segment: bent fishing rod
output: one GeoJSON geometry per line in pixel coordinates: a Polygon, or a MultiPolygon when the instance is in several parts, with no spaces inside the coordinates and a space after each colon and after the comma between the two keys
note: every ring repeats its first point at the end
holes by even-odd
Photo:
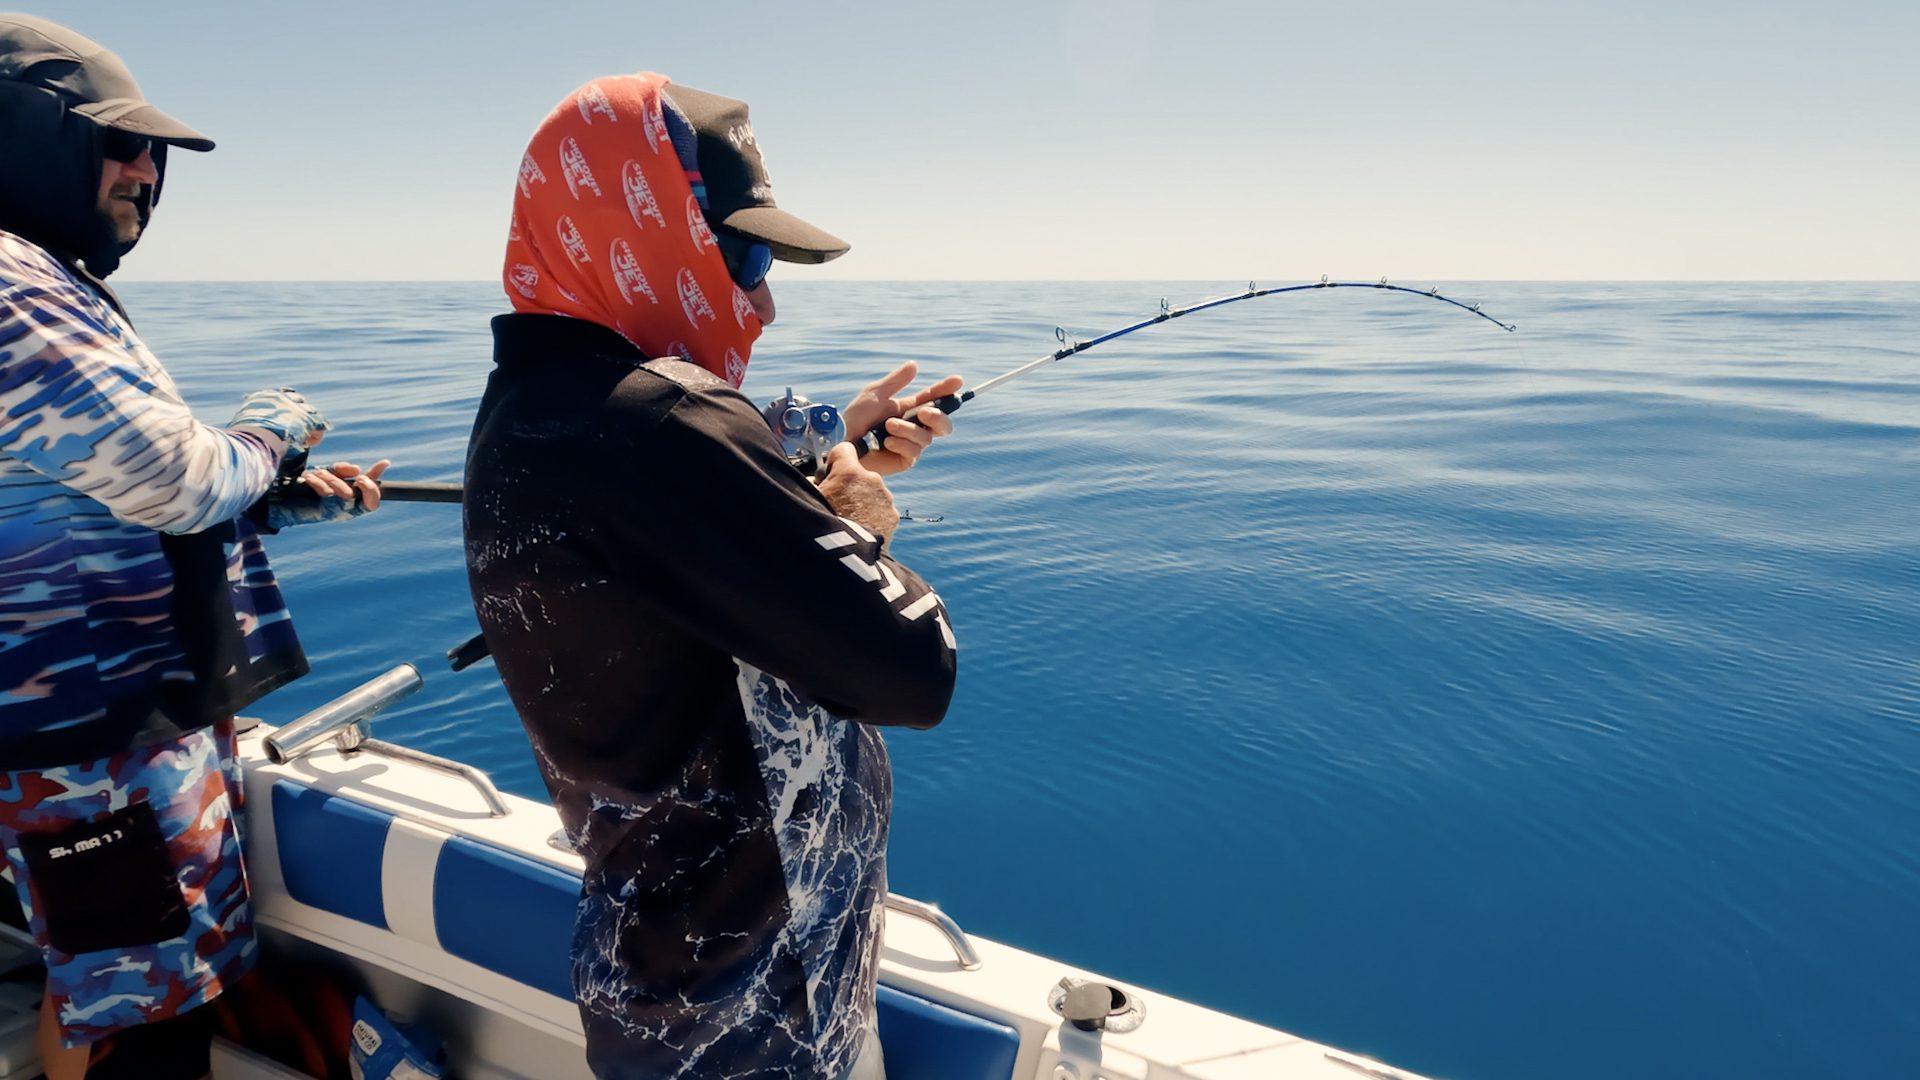
{"type": "MultiPolygon", "coordinates": [[[[1175,309],[1162,297],[1157,315],[1084,341],[1073,340],[1061,327],[1055,327],[1055,335],[1062,347],[1027,364],[986,381],[957,395],[949,395],[919,407],[936,409],[950,414],[982,393],[1048,365],[1143,329],[1196,313],[1251,299],[1322,289],[1357,288],[1396,292],[1425,297],[1445,303],[1482,318],[1509,332],[1517,330],[1516,324],[1504,323],[1483,311],[1479,302],[1469,305],[1440,294],[1438,287],[1423,290],[1392,284],[1384,276],[1377,282],[1334,282],[1323,275],[1319,282],[1261,289],[1249,281],[1246,291],[1200,301],[1175,309]]],[[[886,434],[884,421],[854,441],[860,456],[880,449],[886,434]]],[[[776,422],[776,438],[783,433],[776,422]]],[[[782,438],[783,449],[787,449],[787,441],[782,438]]],[[[769,406],[769,420],[774,420],[769,406]]],[[[903,418],[913,419],[911,412],[903,418]]]]}
{"type": "MultiPolygon", "coordinates": [[[[1252,281],[1243,292],[1206,299],[1175,309],[1162,297],[1158,314],[1084,341],[1072,339],[1062,327],[1054,329],[1061,348],[955,395],[948,395],[914,409],[901,418],[911,421],[916,413],[933,407],[949,415],[981,394],[1041,368],[1141,330],[1193,314],[1252,299],[1307,291],[1349,288],[1394,292],[1433,299],[1480,317],[1511,333],[1518,328],[1483,311],[1479,303],[1468,304],[1440,294],[1438,287],[1422,290],[1390,283],[1385,277],[1376,282],[1335,282],[1324,276],[1317,282],[1259,289],[1252,281]]],[[[835,406],[816,404],[788,390],[786,397],[770,402],[762,411],[788,460],[809,475],[817,472],[831,446],[849,438],[835,406]]],[[[381,482],[382,498],[402,501],[459,503],[461,496],[460,484],[381,482]]],[[[884,422],[852,440],[860,457],[880,449],[887,435],[884,422]]]]}
{"type": "MultiPolygon", "coordinates": [[[[959,394],[936,399],[904,415],[909,420],[923,408],[936,408],[949,415],[980,394],[1040,368],[1143,329],[1196,313],[1251,299],[1320,289],[1361,288],[1396,292],[1435,299],[1482,318],[1509,332],[1516,331],[1516,324],[1504,323],[1483,311],[1478,303],[1469,305],[1440,294],[1438,287],[1422,290],[1391,284],[1385,277],[1374,283],[1329,281],[1324,275],[1319,282],[1262,289],[1250,281],[1247,290],[1174,308],[1162,297],[1159,314],[1082,342],[1072,339],[1062,327],[1054,329],[1061,348],[959,394]]],[[[788,390],[784,399],[775,399],[762,410],[789,461],[812,473],[831,446],[846,437],[836,408],[816,405],[788,390]]],[[[462,501],[463,485],[456,483],[378,481],[383,500],[458,504],[462,501]]],[[[459,671],[490,655],[482,635],[477,634],[445,653],[450,669],[459,671]]],[[[884,422],[854,441],[860,456],[879,449],[885,435],[884,422]]],[[[281,482],[278,497],[318,498],[291,475],[281,482]]]]}

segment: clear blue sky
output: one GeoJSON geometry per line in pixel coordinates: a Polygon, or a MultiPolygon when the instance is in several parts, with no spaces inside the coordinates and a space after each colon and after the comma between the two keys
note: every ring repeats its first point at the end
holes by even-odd
{"type": "Polygon", "coordinates": [[[132,279],[487,279],[497,277],[516,162],[533,125],[570,89],[597,75],[645,69],[750,101],[781,204],[852,241],[852,253],[830,266],[776,271],[815,278],[981,279],[1358,278],[1433,279],[1920,279],[1920,3],[1863,1],[1832,5],[1769,2],[1445,3],[874,2],[716,2],[150,3],[46,3],[28,9],[86,32],[126,57],[150,99],[220,140],[213,155],[177,155],[157,225],[121,273],[132,279]]]}

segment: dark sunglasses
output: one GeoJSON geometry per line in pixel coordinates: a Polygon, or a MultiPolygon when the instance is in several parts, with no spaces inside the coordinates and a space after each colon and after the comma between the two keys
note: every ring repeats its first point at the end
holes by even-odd
{"type": "Polygon", "coordinates": [[[153,142],[151,138],[115,128],[105,128],[101,142],[102,153],[105,158],[125,164],[131,164],[153,148],[153,142]]]}
{"type": "Polygon", "coordinates": [[[730,232],[715,229],[715,235],[719,248],[733,281],[744,290],[751,290],[762,283],[770,270],[773,259],[768,245],[730,232]]]}

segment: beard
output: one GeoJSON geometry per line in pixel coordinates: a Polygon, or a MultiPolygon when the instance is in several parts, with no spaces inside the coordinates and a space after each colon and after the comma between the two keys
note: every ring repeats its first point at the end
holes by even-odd
{"type": "Polygon", "coordinates": [[[114,191],[102,202],[98,210],[110,224],[116,241],[123,246],[131,245],[139,239],[144,225],[138,200],[140,191],[137,186],[130,191],[114,191]]]}

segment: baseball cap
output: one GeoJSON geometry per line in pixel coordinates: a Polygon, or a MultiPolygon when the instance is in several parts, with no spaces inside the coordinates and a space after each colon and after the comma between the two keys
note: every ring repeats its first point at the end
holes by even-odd
{"type": "Polygon", "coordinates": [[[709,223],[767,244],[775,258],[794,263],[824,263],[845,254],[851,245],[776,206],[766,169],[749,120],[747,103],[673,83],[662,91],[680,109],[696,132],[696,156],[706,191],[709,223]]]}
{"type": "Polygon", "coordinates": [[[71,112],[87,117],[104,126],[134,133],[189,150],[210,151],[215,145],[211,139],[147,102],[124,63],[112,52],[73,30],[34,16],[0,12],[0,79],[44,89],[65,100],[71,112]]]}

